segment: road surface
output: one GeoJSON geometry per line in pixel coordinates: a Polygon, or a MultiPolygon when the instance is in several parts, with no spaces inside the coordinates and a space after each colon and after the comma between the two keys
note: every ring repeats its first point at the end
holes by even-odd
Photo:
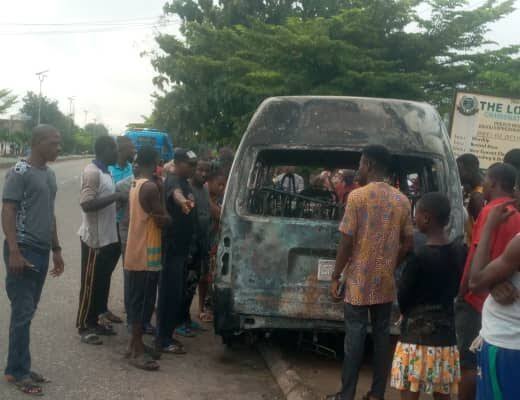
{"type": "MultiPolygon", "coordinates": [[[[103,346],[95,347],[81,344],[74,326],[78,300],[80,268],[80,242],[76,233],[81,222],[78,201],[79,175],[87,160],[74,160],[54,164],[59,188],[56,206],[57,220],[66,266],[64,275],[59,278],[48,278],[41,302],[32,326],[32,343],[33,369],[44,374],[54,382],[45,387],[47,400],[173,400],[177,399],[210,400],[272,400],[281,399],[281,393],[258,353],[246,348],[239,348],[232,351],[225,348],[210,330],[198,338],[184,340],[188,354],[183,356],[164,355],[159,373],[150,373],[141,371],[127,365],[122,356],[127,337],[122,326],[117,326],[118,336],[106,339],[103,346]]],[[[0,271],[0,358],[3,371],[7,351],[8,339],[9,303],[5,293],[5,267],[1,266],[0,271]]],[[[114,272],[111,291],[110,309],[123,316],[122,285],[122,271],[120,265],[114,272]]],[[[2,380],[0,384],[0,400],[28,399],[2,380]]],[[[4,171],[0,171],[0,184],[3,188],[4,171]]]]}

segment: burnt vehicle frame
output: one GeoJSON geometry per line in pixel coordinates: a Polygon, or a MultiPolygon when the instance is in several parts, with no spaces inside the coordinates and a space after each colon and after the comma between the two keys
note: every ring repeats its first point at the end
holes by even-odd
{"type": "Polygon", "coordinates": [[[299,193],[288,193],[269,184],[276,165],[318,165],[324,168],[356,168],[362,148],[370,144],[383,144],[390,150],[394,159],[392,182],[408,195],[413,205],[423,192],[437,190],[446,193],[451,200],[452,214],[448,228],[451,239],[462,239],[464,219],[460,181],[445,126],[435,109],[428,104],[402,100],[346,97],[278,97],[265,100],[255,113],[242,139],[233,165],[224,200],[214,286],[215,332],[227,340],[243,332],[268,332],[274,330],[292,330],[322,332],[343,332],[343,305],[333,302],[329,294],[330,281],[322,280],[320,268],[330,266],[334,259],[339,238],[338,225],[344,209],[333,202],[299,193]],[[419,179],[419,188],[411,189],[409,175],[419,179]]]}

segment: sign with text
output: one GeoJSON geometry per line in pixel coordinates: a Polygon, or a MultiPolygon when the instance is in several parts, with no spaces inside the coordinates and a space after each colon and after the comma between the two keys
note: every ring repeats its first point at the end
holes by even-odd
{"type": "Polygon", "coordinates": [[[520,99],[503,98],[463,92],[457,92],[450,134],[453,151],[456,157],[466,153],[474,153],[479,159],[481,168],[486,169],[491,165],[497,162],[502,162],[505,154],[513,148],[520,148],[520,99]]]}

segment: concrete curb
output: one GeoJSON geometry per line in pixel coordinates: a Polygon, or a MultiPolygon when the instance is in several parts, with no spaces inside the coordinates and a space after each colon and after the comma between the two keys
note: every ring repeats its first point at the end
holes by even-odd
{"type": "MultiPolygon", "coordinates": [[[[71,156],[66,156],[58,158],[54,163],[55,163],[72,160],[80,159],[93,158],[93,155],[73,155],[71,156]]],[[[12,167],[17,161],[4,162],[0,161],[0,169],[6,169],[12,167]]]]}
{"type": "Polygon", "coordinates": [[[314,393],[309,387],[305,385],[301,378],[294,369],[293,371],[287,362],[283,360],[281,352],[278,348],[269,346],[265,344],[258,344],[257,348],[287,400],[319,400],[319,396],[314,393]]]}

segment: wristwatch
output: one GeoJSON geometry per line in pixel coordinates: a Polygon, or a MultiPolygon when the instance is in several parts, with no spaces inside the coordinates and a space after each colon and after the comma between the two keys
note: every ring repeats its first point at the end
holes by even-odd
{"type": "Polygon", "coordinates": [[[52,248],[52,252],[57,252],[62,250],[61,246],[57,245],[59,246],[56,246],[52,248]]]}

